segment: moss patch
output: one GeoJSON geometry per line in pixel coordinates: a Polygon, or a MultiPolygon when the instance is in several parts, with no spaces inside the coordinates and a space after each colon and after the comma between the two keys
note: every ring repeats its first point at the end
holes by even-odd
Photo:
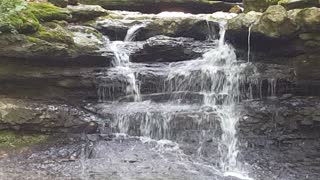
{"type": "Polygon", "coordinates": [[[48,140],[48,135],[30,134],[20,134],[10,131],[0,131],[0,148],[21,148],[36,144],[42,143],[48,140]]]}
{"type": "Polygon", "coordinates": [[[0,18],[0,34],[3,33],[11,33],[16,31],[19,33],[32,33],[37,31],[40,25],[38,20],[37,19],[30,11],[24,10],[22,11],[13,13],[13,14],[3,17],[5,18],[0,18]]]}
{"type": "Polygon", "coordinates": [[[44,26],[40,26],[39,31],[27,37],[29,41],[30,42],[38,43],[41,39],[42,40],[52,43],[63,43],[69,45],[74,45],[73,36],[72,32],[69,31],[62,27],[58,24],[53,22],[48,23],[44,24],[44,26]]]}
{"type": "Polygon", "coordinates": [[[29,11],[34,14],[34,15],[39,21],[44,22],[55,20],[67,20],[70,16],[69,12],[66,10],[55,6],[49,3],[29,3],[28,7],[28,11],[29,11]]]}
{"type": "Polygon", "coordinates": [[[33,33],[38,31],[40,26],[39,22],[46,22],[56,20],[67,20],[70,16],[69,12],[65,9],[57,7],[49,3],[28,3],[28,6],[20,11],[12,12],[14,13],[7,14],[0,18],[0,34],[3,33],[17,33],[26,34],[33,33]]]}

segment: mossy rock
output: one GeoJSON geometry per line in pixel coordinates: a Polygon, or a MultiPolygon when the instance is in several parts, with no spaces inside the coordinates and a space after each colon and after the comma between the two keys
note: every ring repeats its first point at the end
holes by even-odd
{"type": "Polygon", "coordinates": [[[62,27],[58,24],[53,22],[47,22],[49,23],[45,23],[44,26],[42,26],[40,27],[38,32],[31,36],[29,36],[29,40],[32,40],[32,37],[47,41],[48,42],[62,43],[70,45],[73,45],[74,43],[73,38],[73,34],[69,31],[62,27]]]}
{"type": "Polygon", "coordinates": [[[0,18],[0,34],[5,33],[11,33],[17,31],[15,32],[22,33],[32,33],[37,31],[40,25],[38,20],[34,15],[33,13],[27,10],[22,10],[24,11],[16,12],[14,13],[4,17],[5,18],[0,18]]]}
{"type": "Polygon", "coordinates": [[[40,27],[40,22],[44,22],[56,20],[66,20],[71,17],[70,16],[69,12],[65,9],[60,8],[53,5],[49,3],[28,3],[28,5],[25,9],[7,15],[0,19],[0,34],[9,33],[15,33],[28,34],[33,33],[38,31],[40,27]]]}
{"type": "Polygon", "coordinates": [[[287,12],[285,8],[279,5],[274,5],[276,6],[270,6],[262,15],[252,28],[253,32],[258,32],[266,36],[273,38],[280,38],[285,37],[285,38],[293,36],[297,32],[298,28],[295,24],[289,17],[287,12]]]}
{"type": "Polygon", "coordinates": [[[55,20],[68,20],[66,19],[70,18],[70,14],[66,9],[60,8],[49,3],[29,3],[28,7],[28,11],[29,11],[34,14],[34,15],[39,21],[44,22],[55,20]]]}
{"type": "Polygon", "coordinates": [[[300,26],[301,30],[305,32],[319,32],[320,28],[320,8],[307,8],[298,12],[295,19],[296,23],[300,26]]]}
{"type": "Polygon", "coordinates": [[[0,131],[0,148],[20,148],[27,147],[32,145],[46,142],[48,138],[48,135],[34,134],[27,134],[17,133],[10,131],[0,131]]]}
{"type": "Polygon", "coordinates": [[[245,14],[240,14],[237,16],[229,20],[228,21],[228,30],[241,31],[248,31],[248,28],[254,23],[261,17],[262,13],[253,11],[251,11],[245,14]]]}

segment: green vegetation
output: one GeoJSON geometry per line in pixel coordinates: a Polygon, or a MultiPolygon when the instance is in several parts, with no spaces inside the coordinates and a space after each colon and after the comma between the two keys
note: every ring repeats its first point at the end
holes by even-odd
{"type": "Polygon", "coordinates": [[[30,11],[39,21],[44,22],[55,20],[65,20],[69,18],[69,13],[65,9],[57,7],[49,3],[29,3],[28,7],[28,11],[30,11]]]}
{"type": "Polygon", "coordinates": [[[69,16],[69,12],[61,8],[55,6],[49,3],[27,3],[23,0],[0,0],[0,12],[1,16],[0,21],[0,33],[21,33],[25,34],[37,32],[39,30],[40,26],[39,22],[45,22],[55,20],[66,20],[69,16]]]}
{"type": "Polygon", "coordinates": [[[47,135],[31,134],[18,134],[11,131],[0,131],[0,148],[21,148],[35,144],[41,143],[45,142],[48,138],[48,136],[47,135]]]}
{"type": "Polygon", "coordinates": [[[0,0],[0,12],[1,16],[0,21],[0,33],[31,33],[37,31],[39,26],[39,22],[31,12],[27,10],[27,6],[28,7],[26,2],[22,0],[0,0]]]}
{"type": "Polygon", "coordinates": [[[72,34],[68,31],[67,31],[59,25],[55,23],[47,23],[47,26],[41,26],[39,30],[34,36],[42,40],[44,40],[50,42],[55,42],[68,44],[70,45],[74,43],[72,36],[72,34]]]}

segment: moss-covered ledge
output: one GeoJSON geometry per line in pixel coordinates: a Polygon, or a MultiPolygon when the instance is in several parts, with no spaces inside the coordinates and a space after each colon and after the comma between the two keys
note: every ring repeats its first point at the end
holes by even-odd
{"type": "Polygon", "coordinates": [[[36,144],[45,143],[47,140],[49,136],[44,134],[26,133],[19,133],[12,131],[5,130],[1,130],[0,133],[0,150],[3,149],[19,149],[31,146],[36,144]]]}
{"type": "Polygon", "coordinates": [[[84,4],[95,5],[99,5],[106,9],[111,10],[118,10],[137,11],[145,13],[159,13],[165,11],[181,11],[185,12],[198,14],[199,13],[211,13],[219,11],[228,11],[236,4],[234,3],[226,2],[222,1],[202,0],[79,0],[80,3],[84,4]]]}
{"type": "MultiPolygon", "coordinates": [[[[104,47],[105,42],[102,34],[92,28],[75,24],[81,24],[81,20],[90,20],[100,16],[107,15],[107,11],[99,6],[88,6],[84,5],[78,6],[70,6],[67,8],[61,8],[49,3],[36,3],[31,2],[21,4],[21,8],[17,11],[12,12],[8,11],[4,18],[0,19],[0,57],[29,58],[40,58],[47,57],[51,59],[76,59],[82,57],[87,57],[100,58],[105,52],[104,47]]],[[[12,4],[12,9],[20,6],[19,4],[12,4]]],[[[16,0],[16,3],[25,1],[20,0],[16,0]]]]}

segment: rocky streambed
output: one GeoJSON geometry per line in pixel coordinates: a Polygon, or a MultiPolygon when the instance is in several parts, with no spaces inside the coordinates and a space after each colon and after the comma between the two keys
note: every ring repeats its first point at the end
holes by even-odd
{"type": "MultiPolygon", "coordinates": [[[[319,179],[319,127],[320,109],[319,42],[320,9],[312,4],[297,7],[282,4],[259,9],[253,4],[244,4],[246,9],[261,11],[236,14],[201,10],[201,14],[164,12],[157,14],[146,14],[135,12],[111,10],[124,6],[116,4],[112,6],[82,1],[81,3],[100,5],[70,5],[62,9],[47,3],[30,3],[28,7],[36,19],[25,26],[17,26],[16,32],[8,31],[0,22],[0,137],[0,175],[5,179],[218,179],[241,179],[274,180],[319,179]],[[39,8],[45,8],[48,13],[39,12],[39,8]]],[[[149,11],[156,13],[166,10],[167,3],[149,11]]],[[[127,10],[140,10],[141,6],[136,5],[123,8],[127,10]]],[[[226,6],[215,6],[219,10],[226,11],[226,6]]],[[[223,2],[229,6],[236,2],[223,2]]],[[[191,8],[188,12],[197,13],[191,8]]]]}

